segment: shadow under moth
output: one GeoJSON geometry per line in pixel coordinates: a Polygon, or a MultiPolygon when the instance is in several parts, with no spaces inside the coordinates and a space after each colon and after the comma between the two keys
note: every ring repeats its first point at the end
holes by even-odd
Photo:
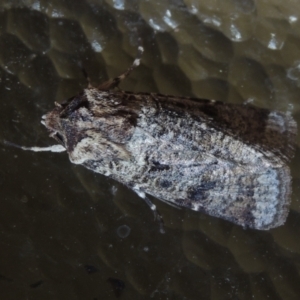
{"type": "Polygon", "coordinates": [[[291,196],[291,176],[288,164],[294,154],[297,125],[290,113],[273,111],[248,105],[236,105],[219,101],[170,96],[153,93],[133,93],[114,89],[121,81],[126,78],[133,69],[139,65],[143,47],[138,47],[139,52],[131,67],[122,75],[106,82],[96,88],[90,85],[79,94],[61,104],[57,103],[54,109],[42,117],[42,122],[59,145],[48,147],[20,147],[25,150],[42,151],[67,152],[72,163],[80,164],[93,171],[110,177],[124,184],[132,189],[147,202],[155,212],[155,207],[145,195],[148,194],[173,205],[187,208],[227,220],[247,228],[266,230],[282,225],[287,218],[291,196]]]}

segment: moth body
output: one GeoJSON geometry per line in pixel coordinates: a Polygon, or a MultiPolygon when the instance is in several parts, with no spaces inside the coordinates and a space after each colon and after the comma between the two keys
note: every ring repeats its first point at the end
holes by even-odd
{"type": "Polygon", "coordinates": [[[288,164],[294,154],[297,125],[290,113],[277,112],[248,105],[235,105],[214,100],[197,99],[149,93],[133,93],[114,90],[118,85],[139,63],[143,49],[139,46],[139,55],[129,69],[123,74],[97,88],[90,86],[78,95],[61,104],[56,104],[54,109],[42,117],[42,122],[59,145],[44,148],[32,147],[20,147],[25,150],[59,152],[66,150],[72,163],[82,165],[95,172],[111,177],[136,191],[155,212],[155,207],[145,195],[149,194],[172,205],[206,213],[213,216],[222,218],[247,228],[266,230],[282,225],[287,218],[291,196],[291,176],[288,164]]]}
{"type": "Polygon", "coordinates": [[[157,94],[134,94],[128,92],[90,88],[83,91],[78,102],[78,95],[46,115],[45,124],[52,134],[66,149],[72,163],[81,164],[95,172],[109,176],[135,190],[151,195],[168,203],[189,208],[231,221],[241,226],[265,230],[282,225],[287,217],[291,190],[291,177],[287,162],[293,154],[293,143],[297,125],[288,113],[274,112],[249,105],[235,105],[214,101],[176,97],[157,94]]]}

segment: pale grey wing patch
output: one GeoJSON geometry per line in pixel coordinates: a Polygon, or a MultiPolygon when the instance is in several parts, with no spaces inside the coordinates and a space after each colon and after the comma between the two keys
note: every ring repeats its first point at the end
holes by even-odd
{"type": "Polygon", "coordinates": [[[275,154],[280,154],[284,159],[288,161],[294,156],[296,142],[295,141],[297,133],[297,123],[293,118],[290,112],[282,113],[284,112],[271,111],[268,116],[267,124],[265,129],[266,137],[270,143],[278,143],[272,147],[275,154]],[[274,132],[278,134],[277,138],[274,138],[274,132]]]}
{"type": "Polygon", "coordinates": [[[185,174],[183,166],[172,166],[167,169],[160,166],[154,171],[153,178],[154,187],[145,191],[160,199],[165,199],[165,202],[188,208],[197,211],[202,211],[214,216],[220,217],[234,222],[240,225],[261,229],[267,229],[282,224],[286,218],[290,199],[290,176],[289,169],[285,166],[276,169],[268,168],[270,169],[261,168],[260,172],[252,173],[246,169],[233,166],[231,170],[226,166],[211,166],[193,166],[193,171],[189,166],[185,174]],[[185,179],[184,187],[179,179],[183,176],[185,179]],[[181,172],[180,177],[176,176],[181,172]]]}
{"type": "MultiPolygon", "coordinates": [[[[134,147],[129,150],[136,154],[136,157],[140,157],[146,145],[152,159],[166,165],[175,165],[180,164],[185,165],[200,164],[205,163],[209,164],[216,161],[220,164],[239,164],[240,166],[247,165],[252,165],[254,173],[257,165],[265,164],[265,168],[277,164],[282,164],[281,159],[277,157],[271,152],[263,152],[260,148],[257,149],[251,145],[245,145],[242,141],[225,135],[221,132],[216,132],[207,134],[207,132],[202,135],[190,137],[185,133],[169,134],[167,130],[159,139],[153,132],[161,129],[160,121],[156,120],[158,124],[151,124],[152,128],[143,125],[141,121],[133,134],[129,147],[134,147]],[[198,143],[194,144],[193,139],[197,139],[198,143]],[[269,162],[266,161],[266,157],[268,157],[269,162]]],[[[176,127],[176,124],[172,124],[168,127],[176,127]]],[[[199,132],[196,127],[193,131],[199,132]]]]}
{"type": "Polygon", "coordinates": [[[163,105],[160,109],[164,112],[169,109],[171,110],[166,114],[161,114],[157,113],[145,117],[139,124],[142,129],[162,141],[165,140],[178,144],[182,143],[186,149],[194,147],[201,151],[221,157],[227,160],[240,161],[244,163],[251,162],[256,153],[257,158],[270,160],[270,163],[277,163],[277,161],[282,161],[287,162],[293,157],[295,145],[295,137],[297,133],[297,124],[289,113],[277,112],[273,112],[251,106],[238,106],[221,103],[214,105],[202,101],[199,107],[191,102],[187,99],[183,100],[181,104],[186,107],[184,111],[175,106],[176,99],[169,96],[162,99],[162,96],[157,95],[163,105]],[[248,155],[249,149],[253,151],[253,155],[248,155]],[[172,110],[176,110],[175,118],[172,110]],[[183,130],[188,127],[190,130],[183,130]]]}

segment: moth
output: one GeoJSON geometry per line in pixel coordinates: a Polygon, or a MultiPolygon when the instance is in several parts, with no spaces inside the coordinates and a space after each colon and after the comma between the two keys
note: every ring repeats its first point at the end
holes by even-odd
{"type": "Polygon", "coordinates": [[[55,108],[42,117],[42,123],[59,144],[44,148],[34,147],[20,147],[25,150],[67,152],[71,163],[82,165],[94,172],[108,176],[129,187],[147,202],[155,212],[155,207],[146,196],[147,193],[169,204],[186,208],[230,221],[245,228],[266,230],[282,225],[287,218],[291,196],[291,176],[288,164],[294,155],[297,125],[290,113],[269,110],[249,105],[238,105],[212,100],[178,97],[153,93],[133,93],[115,89],[140,63],[143,48],[139,47],[137,57],[125,73],[96,87],[90,85],[79,94],[60,104],[55,103],[55,108]]]}

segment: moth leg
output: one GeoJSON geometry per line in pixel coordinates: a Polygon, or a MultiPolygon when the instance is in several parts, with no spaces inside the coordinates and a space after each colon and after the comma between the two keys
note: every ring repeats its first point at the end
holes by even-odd
{"type": "Polygon", "coordinates": [[[140,65],[140,62],[142,54],[144,50],[145,49],[141,46],[139,46],[138,49],[138,53],[135,60],[134,60],[132,64],[124,73],[119,76],[105,82],[101,84],[98,88],[98,89],[103,90],[108,90],[118,87],[119,83],[127,77],[134,69],[140,65]]]}
{"type": "Polygon", "coordinates": [[[165,233],[164,226],[163,218],[162,217],[158,210],[157,211],[156,205],[153,204],[151,200],[147,197],[145,193],[137,189],[134,189],[134,190],[138,195],[140,197],[143,199],[153,212],[154,214],[154,220],[157,220],[159,223],[160,227],[160,231],[163,235],[165,233]]]}
{"type": "Polygon", "coordinates": [[[61,145],[54,145],[47,147],[26,147],[22,146],[9,142],[5,140],[2,142],[6,145],[12,146],[20,149],[29,151],[38,152],[46,151],[53,152],[62,152],[67,150],[61,145]]]}

